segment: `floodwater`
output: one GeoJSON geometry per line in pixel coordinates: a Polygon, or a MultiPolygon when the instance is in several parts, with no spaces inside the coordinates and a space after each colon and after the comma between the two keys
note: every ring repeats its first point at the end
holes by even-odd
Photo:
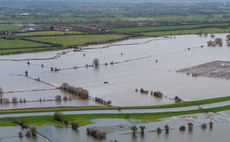
{"type": "MultiPolygon", "coordinates": [[[[194,124],[192,132],[187,129],[187,125],[190,121],[186,121],[179,119],[183,116],[176,116],[178,117],[173,117],[165,119],[160,122],[143,123],[139,120],[127,119],[128,120],[122,119],[95,119],[91,121],[94,123],[86,126],[80,127],[78,131],[73,130],[70,128],[59,127],[55,126],[45,125],[41,127],[36,126],[36,130],[42,135],[54,142],[73,142],[78,141],[83,142],[87,141],[88,142],[109,142],[117,140],[119,142],[124,142],[122,141],[131,142],[147,142],[151,141],[164,142],[185,142],[183,141],[190,142],[198,141],[207,142],[225,142],[229,141],[229,136],[228,132],[230,125],[230,121],[220,122],[214,122],[212,130],[208,125],[206,129],[201,129],[200,125],[205,122],[191,121],[194,124]],[[98,140],[86,134],[86,128],[96,128],[101,129],[102,127],[106,128],[110,128],[112,126],[116,128],[112,131],[107,133],[106,138],[102,140],[98,140]],[[125,126],[131,126],[136,125],[139,129],[139,126],[144,126],[146,127],[144,135],[141,135],[140,130],[137,131],[135,136],[133,136],[131,130],[125,128],[125,126]],[[159,127],[163,130],[165,125],[169,125],[170,130],[167,135],[164,130],[159,134],[154,131],[159,127]],[[183,131],[179,131],[179,126],[185,126],[187,130],[183,131]]],[[[16,141],[20,140],[20,138],[17,136],[19,131],[21,131],[20,127],[0,127],[0,135],[3,141],[8,142],[12,139],[16,141]]],[[[23,137],[22,139],[25,141],[29,139],[31,141],[35,141],[39,142],[45,139],[40,136],[34,139],[23,137]]],[[[225,117],[229,119],[229,116],[220,116],[225,117]]],[[[227,112],[221,112],[224,114],[227,112]]]]}
{"type": "MultiPolygon", "coordinates": [[[[230,61],[230,47],[227,47],[225,40],[223,47],[207,47],[206,42],[212,39],[209,37],[200,37],[196,35],[188,35],[186,36],[178,36],[175,38],[155,38],[137,39],[122,41],[117,43],[102,45],[95,45],[86,47],[82,52],[73,52],[73,50],[64,50],[68,53],[58,58],[50,59],[62,51],[57,51],[38,53],[21,54],[17,55],[0,56],[0,85],[4,92],[17,91],[13,93],[4,93],[2,97],[11,99],[12,97],[25,98],[31,101],[41,98],[52,99],[57,95],[66,96],[72,96],[59,90],[51,90],[65,82],[73,86],[82,87],[90,91],[90,97],[99,97],[105,100],[111,100],[113,105],[125,106],[154,105],[173,103],[170,99],[178,96],[186,101],[228,96],[230,92],[229,87],[229,80],[224,80],[212,78],[197,77],[187,76],[186,74],[176,73],[177,70],[217,60],[230,61]],[[88,68],[82,67],[88,64],[92,64],[94,58],[98,58],[101,64],[99,68],[88,68]],[[157,98],[150,95],[150,91],[160,91],[167,97],[157,98]],[[24,75],[27,69],[30,78],[38,78],[52,85],[48,85],[20,75],[24,75]],[[142,94],[139,92],[135,92],[136,87],[139,91],[142,88],[149,91],[149,94],[142,94]],[[57,72],[51,72],[49,67],[56,67],[62,69],[57,72]],[[31,65],[26,65],[28,60],[31,65]],[[114,65],[108,64],[113,61],[114,65]],[[78,66],[77,70],[72,68],[78,66]],[[44,91],[38,91],[42,89],[47,89],[44,91]],[[103,83],[108,81],[108,85],[103,83]],[[103,65],[108,62],[107,66],[103,65]],[[44,65],[43,69],[40,64],[44,65]],[[201,45],[205,46],[202,49],[201,45]],[[108,46],[108,48],[101,48],[108,46]]],[[[53,102],[31,103],[24,105],[4,105],[0,108],[8,109],[15,108],[36,107],[59,106],[60,103],[53,102]]],[[[95,105],[100,105],[90,100],[85,101],[77,100],[65,103],[62,100],[62,106],[95,105]]],[[[220,37],[226,40],[226,34],[216,34],[216,37],[220,37]]]]}

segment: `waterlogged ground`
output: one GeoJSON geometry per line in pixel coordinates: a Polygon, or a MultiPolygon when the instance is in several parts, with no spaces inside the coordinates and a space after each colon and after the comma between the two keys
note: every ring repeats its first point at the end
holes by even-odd
{"type": "MultiPolygon", "coordinates": [[[[201,37],[196,35],[178,36],[175,38],[153,38],[128,40],[116,43],[103,45],[98,45],[83,47],[84,50],[80,52],[75,52],[72,50],[66,50],[67,54],[56,56],[60,51],[2,56],[0,56],[0,85],[5,93],[1,97],[11,99],[12,97],[23,98],[29,101],[39,100],[39,98],[46,99],[53,99],[57,95],[66,96],[68,97],[72,95],[56,89],[60,85],[65,82],[76,87],[80,86],[90,91],[90,97],[98,97],[112,101],[112,105],[128,106],[137,105],[155,105],[173,103],[170,99],[178,96],[184,100],[197,100],[217,97],[228,96],[230,92],[229,87],[229,80],[211,78],[186,76],[186,74],[178,73],[175,71],[218,60],[221,61],[230,61],[230,47],[227,47],[225,40],[227,34],[216,34],[216,37],[220,37],[224,39],[224,45],[221,47],[207,47],[206,42],[210,40],[210,37],[201,37]],[[135,88],[139,89],[143,88],[150,91],[160,91],[167,97],[159,98],[154,97],[149,94],[142,94],[135,92],[135,88]],[[90,65],[95,58],[98,58],[101,64],[99,68],[85,67],[86,63],[90,65]],[[50,67],[56,67],[61,70],[57,72],[51,72],[50,67]],[[22,76],[27,69],[29,77],[22,76]],[[33,79],[39,77],[43,82],[36,81],[33,79]],[[112,60],[114,64],[109,65],[112,60]],[[29,60],[30,65],[26,65],[29,60]],[[110,82],[105,85],[104,82],[110,82]],[[107,66],[103,65],[108,62],[107,66]],[[43,69],[40,64],[44,65],[43,69]]],[[[1,109],[35,107],[68,106],[100,105],[90,100],[73,100],[65,102],[32,102],[24,104],[18,104],[14,105],[10,104],[5,105],[1,105],[1,109]]]]}
{"type": "Polygon", "coordinates": [[[25,138],[27,137],[19,138],[17,133],[22,130],[23,134],[27,131],[18,127],[0,127],[0,134],[1,140],[5,142],[16,141],[33,141],[38,142],[50,140],[54,142],[73,142],[77,141],[98,142],[108,142],[117,140],[119,142],[127,141],[128,142],[148,142],[153,140],[159,142],[182,142],[187,141],[192,142],[196,141],[209,142],[214,142],[218,141],[223,142],[227,142],[229,138],[228,130],[230,125],[229,111],[225,111],[218,114],[211,114],[213,113],[205,114],[198,114],[182,116],[173,117],[165,119],[159,122],[147,123],[143,123],[139,120],[127,119],[95,119],[91,121],[94,123],[86,126],[80,127],[78,131],[72,130],[72,128],[68,128],[46,125],[39,127],[35,126],[40,135],[36,138],[25,138]],[[107,132],[106,139],[102,140],[97,140],[92,137],[87,135],[86,130],[88,128],[94,128],[99,129],[107,132]],[[155,130],[159,127],[163,130],[165,125],[169,125],[170,131],[166,134],[164,130],[158,134],[155,130]],[[203,129],[200,127],[202,123],[208,124],[210,121],[214,122],[212,130],[208,125],[206,129],[203,129]],[[132,135],[132,131],[129,128],[135,124],[138,128],[135,136],[132,135]],[[139,126],[144,126],[146,127],[144,135],[141,135],[140,131],[139,126]],[[187,125],[191,121],[194,125],[192,131],[189,131],[187,125]],[[185,126],[187,130],[183,131],[179,131],[179,126],[185,126]],[[202,118],[207,115],[211,116],[207,120],[202,118]],[[186,117],[191,117],[196,116],[189,120],[183,119],[186,117]],[[112,129],[112,131],[108,131],[108,129],[112,129]],[[214,119],[218,121],[211,121],[214,119]],[[41,136],[47,137],[45,138],[41,136]]]}

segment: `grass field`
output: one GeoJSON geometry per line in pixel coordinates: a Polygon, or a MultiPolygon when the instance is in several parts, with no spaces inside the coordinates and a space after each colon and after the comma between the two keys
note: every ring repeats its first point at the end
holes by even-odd
{"type": "Polygon", "coordinates": [[[40,50],[45,48],[40,48],[38,47],[44,46],[48,46],[50,45],[42,44],[34,42],[27,41],[21,40],[15,39],[17,40],[10,40],[0,39],[0,49],[3,49],[1,50],[0,50],[0,54],[9,54],[17,52],[33,52],[35,50],[40,50]],[[36,49],[34,48],[24,48],[27,47],[37,47],[36,49]],[[16,48],[14,49],[9,49],[11,48],[16,48]]]}
{"type": "Polygon", "coordinates": [[[15,36],[29,36],[44,35],[56,35],[71,34],[79,34],[82,32],[71,31],[67,32],[59,31],[41,31],[37,32],[33,32],[19,33],[15,34],[15,36]]]}
{"type": "Polygon", "coordinates": [[[42,44],[34,42],[26,41],[17,39],[15,40],[10,40],[0,39],[0,48],[14,48],[29,47],[36,47],[43,46],[47,46],[46,44],[42,44]]]}
{"type": "Polygon", "coordinates": [[[151,31],[158,31],[165,30],[163,31],[172,30],[187,29],[198,28],[204,26],[210,26],[225,25],[230,25],[227,23],[222,23],[218,24],[208,24],[192,25],[188,25],[172,26],[162,26],[146,27],[141,27],[125,28],[121,28],[111,29],[115,32],[123,33],[136,32],[151,31]]]}
{"type": "Polygon", "coordinates": [[[98,42],[96,43],[101,43],[105,42],[109,40],[118,40],[128,36],[124,35],[72,35],[70,36],[56,36],[38,37],[28,37],[25,39],[30,39],[38,41],[49,42],[58,44],[62,44],[64,47],[72,45],[76,45],[79,46],[83,45],[87,43],[98,42]]]}
{"type": "Polygon", "coordinates": [[[182,35],[195,34],[199,32],[200,31],[202,31],[204,33],[210,33],[208,34],[213,33],[230,33],[230,29],[229,28],[227,29],[211,28],[203,28],[205,29],[200,29],[184,30],[179,30],[169,31],[153,32],[146,32],[140,33],[145,35],[148,36],[159,36],[157,37],[162,36],[177,35],[182,35]]]}

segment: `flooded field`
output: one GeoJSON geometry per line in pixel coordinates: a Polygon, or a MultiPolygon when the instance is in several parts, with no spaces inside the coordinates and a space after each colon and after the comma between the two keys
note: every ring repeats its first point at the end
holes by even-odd
{"type": "Polygon", "coordinates": [[[127,119],[95,119],[91,121],[94,123],[86,126],[80,127],[78,131],[72,130],[72,128],[67,128],[55,126],[45,125],[41,127],[36,126],[36,130],[41,134],[34,138],[35,137],[25,138],[27,137],[19,138],[18,135],[19,130],[24,134],[26,130],[24,130],[19,127],[0,127],[0,133],[1,141],[7,142],[16,141],[27,141],[40,142],[49,140],[55,142],[66,142],[64,141],[73,142],[77,141],[98,142],[109,142],[117,140],[119,142],[127,141],[128,142],[141,142],[148,142],[153,140],[159,142],[171,142],[169,141],[182,142],[187,141],[192,142],[197,141],[214,142],[219,141],[224,142],[228,141],[229,137],[227,132],[230,125],[228,113],[229,111],[221,112],[221,115],[216,114],[212,117],[213,114],[200,114],[181,116],[173,117],[165,119],[160,122],[143,123],[139,120],[127,119]],[[92,137],[87,135],[86,130],[88,128],[95,128],[99,129],[103,131],[107,129],[106,133],[106,139],[100,140],[95,139],[92,137]],[[199,126],[204,123],[208,124],[209,120],[213,120],[213,118],[220,121],[213,121],[213,128],[210,128],[207,124],[207,128],[203,129],[199,126]],[[163,130],[165,125],[168,125],[170,129],[168,134],[164,130],[160,133],[157,133],[156,130],[159,126],[163,130]],[[138,130],[134,137],[130,128],[130,127],[134,125],[138,126],[138,130]],[[139,126],[145,126],[146,128],[143,136],[140,131],[139,126]],[[193,122],[193,130],[189,130],[187,125],[189,122],[193,122]],[[186,126],[186,131],[180,131],[179,128],[181,126],[186,126]],[[192,119],[186,120],[183,118],[192,116],[197,116],[192,119]],[[211,117],[208,119],[202,119],[203,117],[208,115],[211,117]],[[107,131],[110,127],[112,131],[107,131]],[[228,121],[221,121],[226,120],[228,121]]]}
{"type": "MultiPolygon", "coordinates": [[[[170,98],[177,96],[186,101],[228,96],[230,92],[229,87],[229,81],[223,79],[187,76],[186,74],[178,73],[175,71],[214,61],[230,61],[230,49],[224,41],[223,47],[208,47],[206,42],[210,40],[210,37],[202,37],[195,35],[189,35],[187,36],[178,36],[175,38],[153,38],[128,40],[116,43],[103,45],[95,45],[86,47],[80,52],[75,52],[72,50],[65,50],[67,54],[61,54],[63,51],[56,51],[40,53],[34,53],[4,56],[0,56],[0,86],[5,93],[0,97],[11,99],[14,97],[25,99],[31,101],[42,99],[54,99],[55,95],[68,96],[72,95],[55,88],[65,82],[76,87],[82,87],[89,90],[91,98],[98,97],[112,101],[112,105],[126,106],[151,105],[174,103],[170,98]],[[95,58],[99,59],[100,64],[99,68],[90,67],[86,68],[86,64],[91,65],[95,58]],[[161,98],[157,98],[150,95],[151,91],[161,91],[165,97],[161,98]],[[139,91],[135,93],[135,89],[139,90],[142,88],[149,91],[149,94],[141,94],[139,91]],[[57,72],[51,71],[51,67],[60,69],[57,72]],[[43,82],[33,80],[39,77],[43,82]],[[28,77],[24,76],[26,71],[28,71],[28,77]],[[29,60],[30,65],[26,64],[29,60]],[[109,63],[113,62],[113,66],[109,63]],[[43,63],[44,67],[40,67],[43,63]],[[104,82],[108,82],[106,85],[104,82]]],[[[54,101],[50,102],[31,102],[24,104],[5,104],[1,105],[1,109],[36,107],[67,106],[74,106],[101,105],[90,100],[74,100],[58,103],[54,101]]],[[[226,38],[226,34],[218,34],[216,37],[226,38]]]]}

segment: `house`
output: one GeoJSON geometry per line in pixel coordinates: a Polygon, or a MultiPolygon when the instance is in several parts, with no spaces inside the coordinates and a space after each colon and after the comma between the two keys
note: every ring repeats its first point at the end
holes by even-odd
{"type": "Polygon", "coordinates": [[[29,16],[29,13],[20,13],[21,16],[29,16]]]}

